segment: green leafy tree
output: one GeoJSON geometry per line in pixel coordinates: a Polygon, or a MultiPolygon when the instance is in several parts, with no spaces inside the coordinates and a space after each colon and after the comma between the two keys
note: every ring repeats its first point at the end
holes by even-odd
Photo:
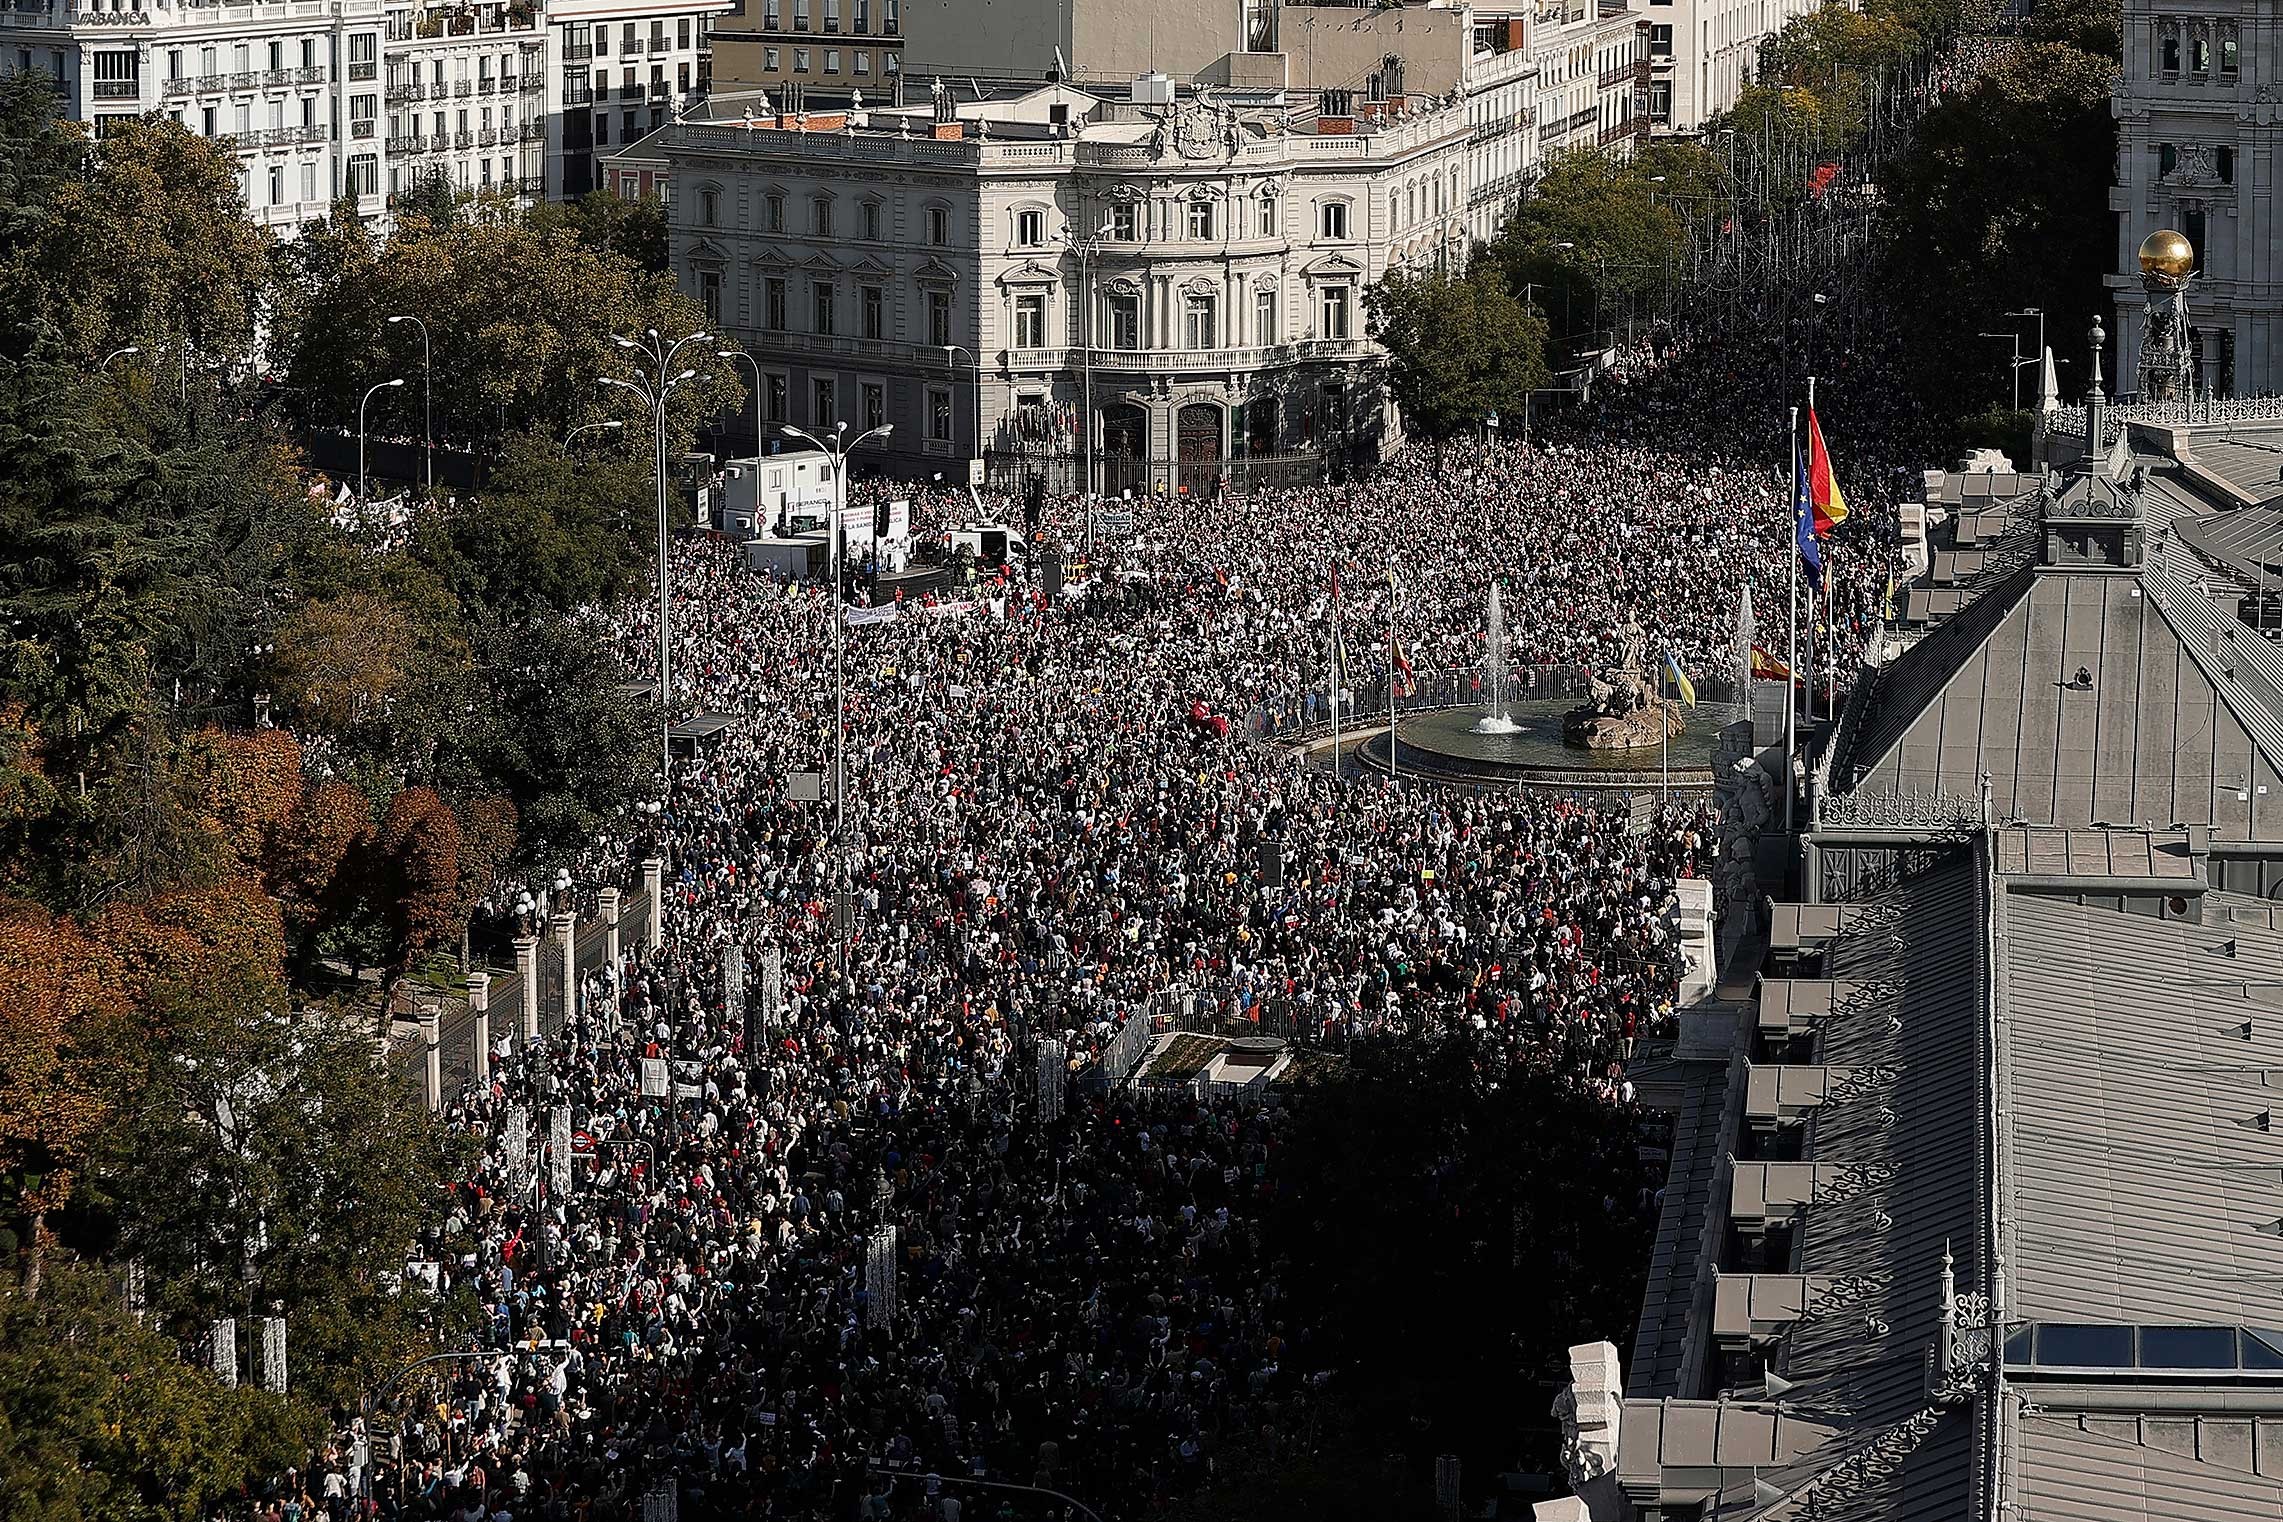
{"type": "Polygon", "coordinates": [[[589,250],[616,254],[644,272],[662,274],[668,270],[667,228],[663,201],[657,198],[627,198],[608,190],[595,190],[570,203],[551,201],[536,202],[523,214],[527,225],[536,231],[549,232],[565,227],[589,250]]]}
{"type": "Polygon", "coordinates": [[[1675,281],[1687,252],[1688,224],[1675,190],[1704,194],[1718,165],[1698,148],[1675,146],[1631,162],[1584,149],[1556,154],[1526,201],[1509,217],[1492,249],[1510,287],[1542,312],[1560,313],[1563,338],[1612,326],[1620,313],[1658,309],[1675,281]]]}
{"type": "Polygon", "coordinates": [[[655,520],[654,479],[648,457],[585,455],[571,461],[553,436],[528,432],[509,439],[480,493],[424,517],[414,551],[433,566],[463,604],[482,607],[510,623],[549,612],[564,614],[613,601],[626,591],[637,567],[651,559],[655,520]]]}
{"type": "MultiPolygon", "coordinates": [[[[386,376],[404,376],[410,384],[372,400],[369,422],[375,433],[419,434],[423,407],[420,340],[412,325],[387,326],[390,315],[422,317],[432,338],[434,429],[440,444],[491,453],[516,434],[538,432],[558,437],[576,424],[623,416],[629,436],[648,442],[649,420],[624,393],[599,390],[598,376],[640,377],[628,354],[612,343],[612,333],[640,336],[646,328],[677,337],[708,328],[703,312],[664,274],[644,272],[621,254],[587,247],[569,227],[535,229],[520,222],[463,218],[441,227],[422,220],[385,239],[351,221],[306,229],[283,259],[276,343],[295,380],[291,404],[306,425],[329,428],[354,427],[364,389],[386,376]]],[[[672,393],[668,415],[670,450],[686,448],[695,425],[740,400],[743,392],[711,342],[687,346],[678,363],[699,373],[672,393]]]]}
{"type": "Polygon", "coordinates": [[[393,1071],[374,1061],[370,1027],[320,1011],[297,1011],[284,991],[256,970],[239,966],[198,985],[177,984],[160,991],[152,1010],[169,1037],[148,1050],[118,1127],[116,1152],[99,1167],[96,1191],[111,1215],[120,1250],[147,1264],[155,1308],[184,1335],[223,1315],[284,1314],[299,1387],[324,1402],[347,1400],[396,1363],[417,1342],[394,1284],[415,1231],[427,1221],[454,1154],[441,1128],[393,1071]]]}
{"type": "Polygon", "coordinates": [[[311,1403],[246,1387],[230,1388],[185,1359],[174,1340],[141,1324],[123,1309],[119,1282],[93,1268],[67,1267],[53,1273],[42,1296],[0,1295],[0,1511],[23,1522],[72,1522],[99,1517],[114,1522],[202,1522],[213,1506],[301,1461],[326,1428],[311,1403]]]}
{"type": "Polygon", "coordinates": [[[1436,272],[1393,271],[1366,294],[1372,335],[1391,352],[1391,386],[1409,427],[1437,437],[1481,425],[1493,413],[1521,419],[1531,391],[1548,383],[1545,321],[1506,289],[1489,261],[1479,261],[1463,277],[1436,272]]]}
{"type": "Polygon", "coordinates": [[[116,119],[100,141],[88,142],[80,125],[61,120],[55,95],[38,75],[17,74],[0,85],[0,293],[0,323],[14,335],[4,350],[21,356],[40,333],[56,337],[76,356],[93,358],[134,343],[181,366],[240,359],[249,353],[267,264],[266,237],[245,217],[236,159],[227,140],[209,140],[161,117],[116,119]]]}

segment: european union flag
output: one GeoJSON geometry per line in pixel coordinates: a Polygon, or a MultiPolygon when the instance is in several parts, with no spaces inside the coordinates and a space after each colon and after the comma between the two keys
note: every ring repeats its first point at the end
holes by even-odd
{"type": "Polygon", "coordinates": [[[1807,458],[1805,452],[1795,451],[1795,498],[1794,502],[1795,542],[1811,589],[1820,591],[1823,571],[1819,545],[1814,528],[1807,458]]]}

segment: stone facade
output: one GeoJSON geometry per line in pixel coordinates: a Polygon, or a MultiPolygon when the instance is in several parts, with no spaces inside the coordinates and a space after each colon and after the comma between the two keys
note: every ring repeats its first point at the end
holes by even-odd
{"type": "Polygon", "coordinates": [[[2112,387],[2129,392],[2136,371],[2145,297],[2135,255],[2143,239],[2162,227],[2184,232],[2196,250],[2199,267],[2185,295],[2199,391],[2222,396],[2272,395],[2283,389],[2283,284],[2278,284],[2279,248],[2283,246],[2274,200],[2277,152],[2283,148],[2283,107],[2278,104],[2279,31],[2271,14],[2229,6],[2200,11],[2129,0],[2123,10],[2124,66],[2112,100],[2119,127],[2118,180],[2109,205],[2119,215],[2111,284],[2118,352],[2112,387]]]}
{"type": "Polygon", "coordinates": [[[1364,290],[1394,265],[1455,261],[1465,251],[1468,121],[1462,105],[1400,99],[1348,119],[1215,105],[1190,96],[1160,106],[1054,86],[1003,99],[824,117],[743,119],[755,102],[717,97],[707,122],[683,121],[641,146],[670,167],[672,260],[678,277],[762,363],[764,416],[805,426],[895,424],[888,455],[903,470],[950,470],[987,452],[1074,489],[1090,382],[1100,489],[1205,488],[1234,462],[1298,455],[1357,460],[1394,442],[1363,307],[1364,290]]]}

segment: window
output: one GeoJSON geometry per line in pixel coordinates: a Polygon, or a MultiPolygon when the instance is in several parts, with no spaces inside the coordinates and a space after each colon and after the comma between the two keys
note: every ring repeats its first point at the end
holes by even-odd
{"type": "Polygon", "coordinates": [[[871,72],[871,52],[866,49],[853,50],[853,72],[860,77],[868,77],[871,72]]]}
{"type": "Polygon", "coordinates": [[[1035,248],[1045,243],[1044,226],[1044,211],[1035,209],[1017,211],[1015,219],[1015,240],[1018,246],[1035,248]]]}
{"type": "Polygon", "coordinates": [[[880,427],[885,423],[885,402],[884,385],[874,382],[860,384],[860,401],[863,427],[868,430],[880,427]]]}
{"type": "Polygon", "coordinates": [[[350,36],[348,76],[352,81],[376,79],[377,75],[377,33],[357,33],[350,36]]]}
{"type": "Polygon", "coordinates": [[[1340,201],[1329,201],[1321,204],[1319,208],[1319,237],[1331,241],[1345,241],[1348,236],[1348,204],[1340,201]]]}
{"type": "Polygon", "coordinates": [[[806,32],[810,30],[809,11],[810,13],[809,0],[794,0],[793,15],[793,29],[797,32],[806,32]]]}
{"type": "Polygon", "coordinates": [[[840,29],[840,9],[839,0],[823,0],[822,10],[824,31],[829,34],[837,34],[840,29]]]}
{"type": "MultiPolygon", "coordinates": [[[[882,12],[883,16],[882,33],[887,36],[897,36],[900,28],[899,16],[900,10],[900,0],[882,0],[882,12]]],[[[890,63],[895,64],[895,54],[890,54],[890,63]]]]}
{"type": "Polygon", "coordinates": [[[948,444],[952,441],[953,419],[952,391],[947,387],[931,386],[928,391],[929,437],[931,441],[948,444]]]}
{"type": "Polygon", "coordinates": [[[1660,23],[1650,25],[1650,56],[1654,58],[1669,58],[1673,56],[1673,25],[1660,23]]]}
{"type": "Polygon", "coordinates": [[[304,39],[301,46],[301,66],[305,69],[313,69],[317,67],[316,54],[316,43],[314,39],[304,39]]]}
{"type": "Polygon", "coordinates": [[[880,241],[881,207],[878,202],[867,201],[861,205],[861,216],[863,231],[862,237],[868,241],[880,241]]]}
{"type": "Polygon", "coordinates": [[[1033,349],[1044,347],[1045,297],[1041,294],[1027,294],[1016,297],[1014,316],[1014,344],[1016,348],[1033,349]]]}
{"type": "Polygon", "coordinates": [[[273,163],[268,167],[268,204],[275,207],[284,203],[284,165],[273,163]]]}
{"type": "Polygon", "coordinates": [[[1275,196],[1264,194],[1256,199],[1255,227],[1257,237],[1273,237],[1277,231],[1277,204],[1275,196]]]}
{"type": "Polygon", "coordinates": [[[870,34],[870,7],[869,0],[854,0],[851,7],[852,21],[851,31],[860,35],[870,34]]]}
{"type": "Polygon", "coordinates": [[[877,285],[866,285],[861,287],[862,330],[864,338],[871,341],[885,340],[884,289],[877,285]]]}
{"type": "Polygon", "coordinates": [[[772,192],[765,197],[765,224],[768,231],[775,233],[783,233],[785,224],[785,198],[782,193],[772,192]]]}
{"type": "Polygon", "coordinates": [[[2191,43],[2191,67],[2193,72],[2201,74],[2210,72],[2211,61],[2209,40],[2199,35],[2191,43]]]}
{"type": "Polygon", "coordinates": [[[812,285],[812,332],[822,335],[830,335],[835,331],[834,322],[835,313],[834,289],[831,283],[826,281],[814,281],[812,285]]]}
{"type": "Polygon", "coordinates": [[[208,106],[201,109],[201,136],[211,139],[218,135],[217,111],[215,107],[208,106]]]}
{"type": "Polygon", "coordinates": [[[763,283],[764,297],[764,312],[763,327],[769,330],[782,331],[787,328],[787,281],[781,277],[766,277],[763,283]]]}
{"type": "MultiPolygon", "coordinates": [[[[626,109],[621,112],[620,139],[622,143],[629,144],[634,143],[640,134],[638,112],[632,109],[626,109]]],[[[601,119],[598,112],[598,127],[601,119]]]]}
{"type": "Polygon", "coordinates": [[[812,231],[817,238],[830,238],[833,233],[833,200],[828,196],[812,197],[812,231]]]}
{"type": "Polygon", "coordinates": [[[1137,217],[1135,204],[1129,202],[1117,202],[1110,207],[1109,220],[1112,240],[1131,243],[1137,240],[1137,217]]]}
{"type": "Polygon", "coordinates": [[[799,73],[806,73],[810,71],[810,50],[804,47],[794,49],[794,72],[799,73]]]}
{"type": "Polygon", "coordinates": [[[267,68],[273,71],[284,68],[283,53],[283,40],[273,40],[268,43],[267,56],[267,68]]]}
{"type": "Polygon", "coordinates": [[[2224,35],[2220,41],[2219,52],[2220,73],[2225,77],[2235,77],[2239,71],[2239,41],[2234,35],[2224,35]]]}
{"type": "Polygon", "coordinates": [[[935,347],[943,347],[952,343],[950,297],[947,291],[931,290],[925,296],[928,328],[928,342],[935,347]]]}
{"type": "Polygon", "coordinates": [[[700,225],[709,228],[718,227],[719,191],[708,186],[699,190],[697,198],[700,225]]]}
{"type": "Polygon", "coordinates": [[[1321,294],[1321,338],[1328,340],[1346,340],[1350,335],[1350,291],[1345,285],[1326,287],[1321,294]]]}
{"type": "Polygon", "coordinates": [[[765,410],[768,421],[782,422],[787,419],[788,397],[788,382],[786,377],[780,374],[769,374],[765,390],[765,410]]]}
{"type": "Polygon", "coordinates": [[[780,71],[782,67],[782,57],[781,50],[775,47],[766,47],[764,51],[764,66],[766,71],[773,74],[780,71]]]}
{"type": "Polygon", "coordinates": [[[1215,298],[1210,292],[1192,292],[1184,297],[1184,346],[1193,350],[1209,350],[1217,347],[1216,319],[1217,307],[1215,298]]]}
{"type": "Polygon", "coordinates": [[[1254,296],[1254,344],[1266,348],[1279,342],[1276,293],[1270,289],[1257,289],[1254,296]]]}
{"type": "Polygon", "coordinates": [[[690,47],[691,39],[691,23],[689,18],[683,17],[677,21],[677,49],[686,50],[690,47]]]}
{"type": "Polygon", "coordinates": [[[835,382],[828,377],[813,381],[813,402],[812,421],[815,425],[827,427],[834,421],[837,410],[835,382]]]}
{"type": "Polygon", "coordinates": [[[926,209],[925,221],[926,241],[931,246],[943,247],[949,244],[949,209],[941,206],[931,206],[926,209]]]}
{"type": "Polygon", "coordinates": [[[316,164],[312,161],[301,164],[301,183],[300,200],[304,203],[310,203],[317,200],[316,182],[315,178],[316,164]]]}
{"type": "Polygon", "coordinates": [[[347,176],[349,191],[352,195],[363,197],[378,194],[378,158],[370,153],[351,157],[347,166],[347,176]]]}
{"type": "Polygon", "coordinates": [[[1188,203],[1187,216],[1188,236],[1194,240],[1211,240],[1214,236],[1214,204],[1207,200],[1194,200],[1188,203]]]}
{"type": "Polygon", "coordinates": [[[2220,183],[2232,185],[2234,181],[2235,151],[2232,146],[2222,145],[2217,148],[2215,155],[2215,167],[2220,183]]]}
{"type": "MultiPolygon", "coordinates": [[[[703,309],[709,322],[719,322],[720,314],[721,277],[717,271],[700,271],[698,277],[699,292],[703,309]]],[[[487,159],[485,166],[487,180],[490,166],[487,159]]]]}
{"type": "Polygon", "coordinates": [[[2180,45],[2178,35],[2165,35],[2160,41],[2160,64],[2162,71],[2169,73],[2178,73],[2180,66],[2180,45]]]}
{"type": "Polygon", "coordinates": [[[1661,123],[1670,124],[1672,112],[1672,83],[1668,80],[1653,80],[1650,87],[1649,108],[1651,117],[1661,123]]]}
{"type": "MultiPolygon", "coordinates": [[[[168,50],[167,59],[167,80],[176,81],[183,78],[183,71],[184,54],[182,49],[177,48],[168,50]]],[[[27,63],[19,72],[29,71],[27,63]]]]}
{"type": "Polygon", "coordinates": [[[1109,330],[1109,346],[1115,349],[1131,351],[1139,349],[1139,295],[1114,293],[1105,298],[1109,330]]]}
{"type": "Polygon", "coordinates": [[[824,53],[823,73],[832,74],[837,74],[841,71],[840,54],[839,49],[826,49],[824,53]]]}
{"type": "Polygon", "coordinates": [[[2157,146],[2160,176],[2168,176],[2172,174],[2177,164],[2177,151],[2174,145],[2160,142],[2157,146]]]}
{"type": "Polygon", "coordinates": [[[770,31],[781,30],[781,18],[779,0],[766,0],[764,11],[764,29],[770,31]]]}

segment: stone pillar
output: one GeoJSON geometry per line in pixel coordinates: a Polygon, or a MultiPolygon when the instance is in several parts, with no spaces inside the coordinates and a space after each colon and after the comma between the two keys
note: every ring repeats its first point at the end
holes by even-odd
{"type": "Polygon", "coordinates": [[[488,991],[491,979],[489,972],[476,971],[468,974],[466,980],[468,1002],[473,1018],[473,1056],[472,1071],[475,1083],[487,1087],[490,1079],[490,1022],[488,1008],[488,991]]]}
{"type": "Polygon", "coordinates": [[[537,973],[537,938],[527,934],[517,936],[513,941],[518,979],[522,1000],[522,1038],[526,1048],[539,1038],[538,982],[537,973]]]}
{"type": "Polygon", "coordinates": [[[646,943],[653,950],[662,944],[663,904],[662,900],[664,863],[659,857],[650,857],[643,862],[643,880],[651,905],[651,914],[646,943]]]}
{"type": "Polygon", "coordinates": [[[569,1028],[577,1012],[578,972],[576,962],[576,944],[577,916],[575,911],[565,910],[552,916],[553,927],[559,942],[562,974],[562,1018],[564,1027],[569,1028]]]}
{"type": "Polygon", "coordinates": [[[442,1085],[440,1059],[440,1016],[433,1003],[425,1003],[420,1008],[419,1023],[424,1050],[423,1077],[423,1094],[428,1108],[432,1114],[441,1110],[442,1085]]]}
{"type": "Polygon", "coordinates": [[[605,887],[598,892],[598,912],[605,931],[605,964],[615,971],[618,966],[621,953],[619,927],[622,891],[616,887],[605,887]]]}

